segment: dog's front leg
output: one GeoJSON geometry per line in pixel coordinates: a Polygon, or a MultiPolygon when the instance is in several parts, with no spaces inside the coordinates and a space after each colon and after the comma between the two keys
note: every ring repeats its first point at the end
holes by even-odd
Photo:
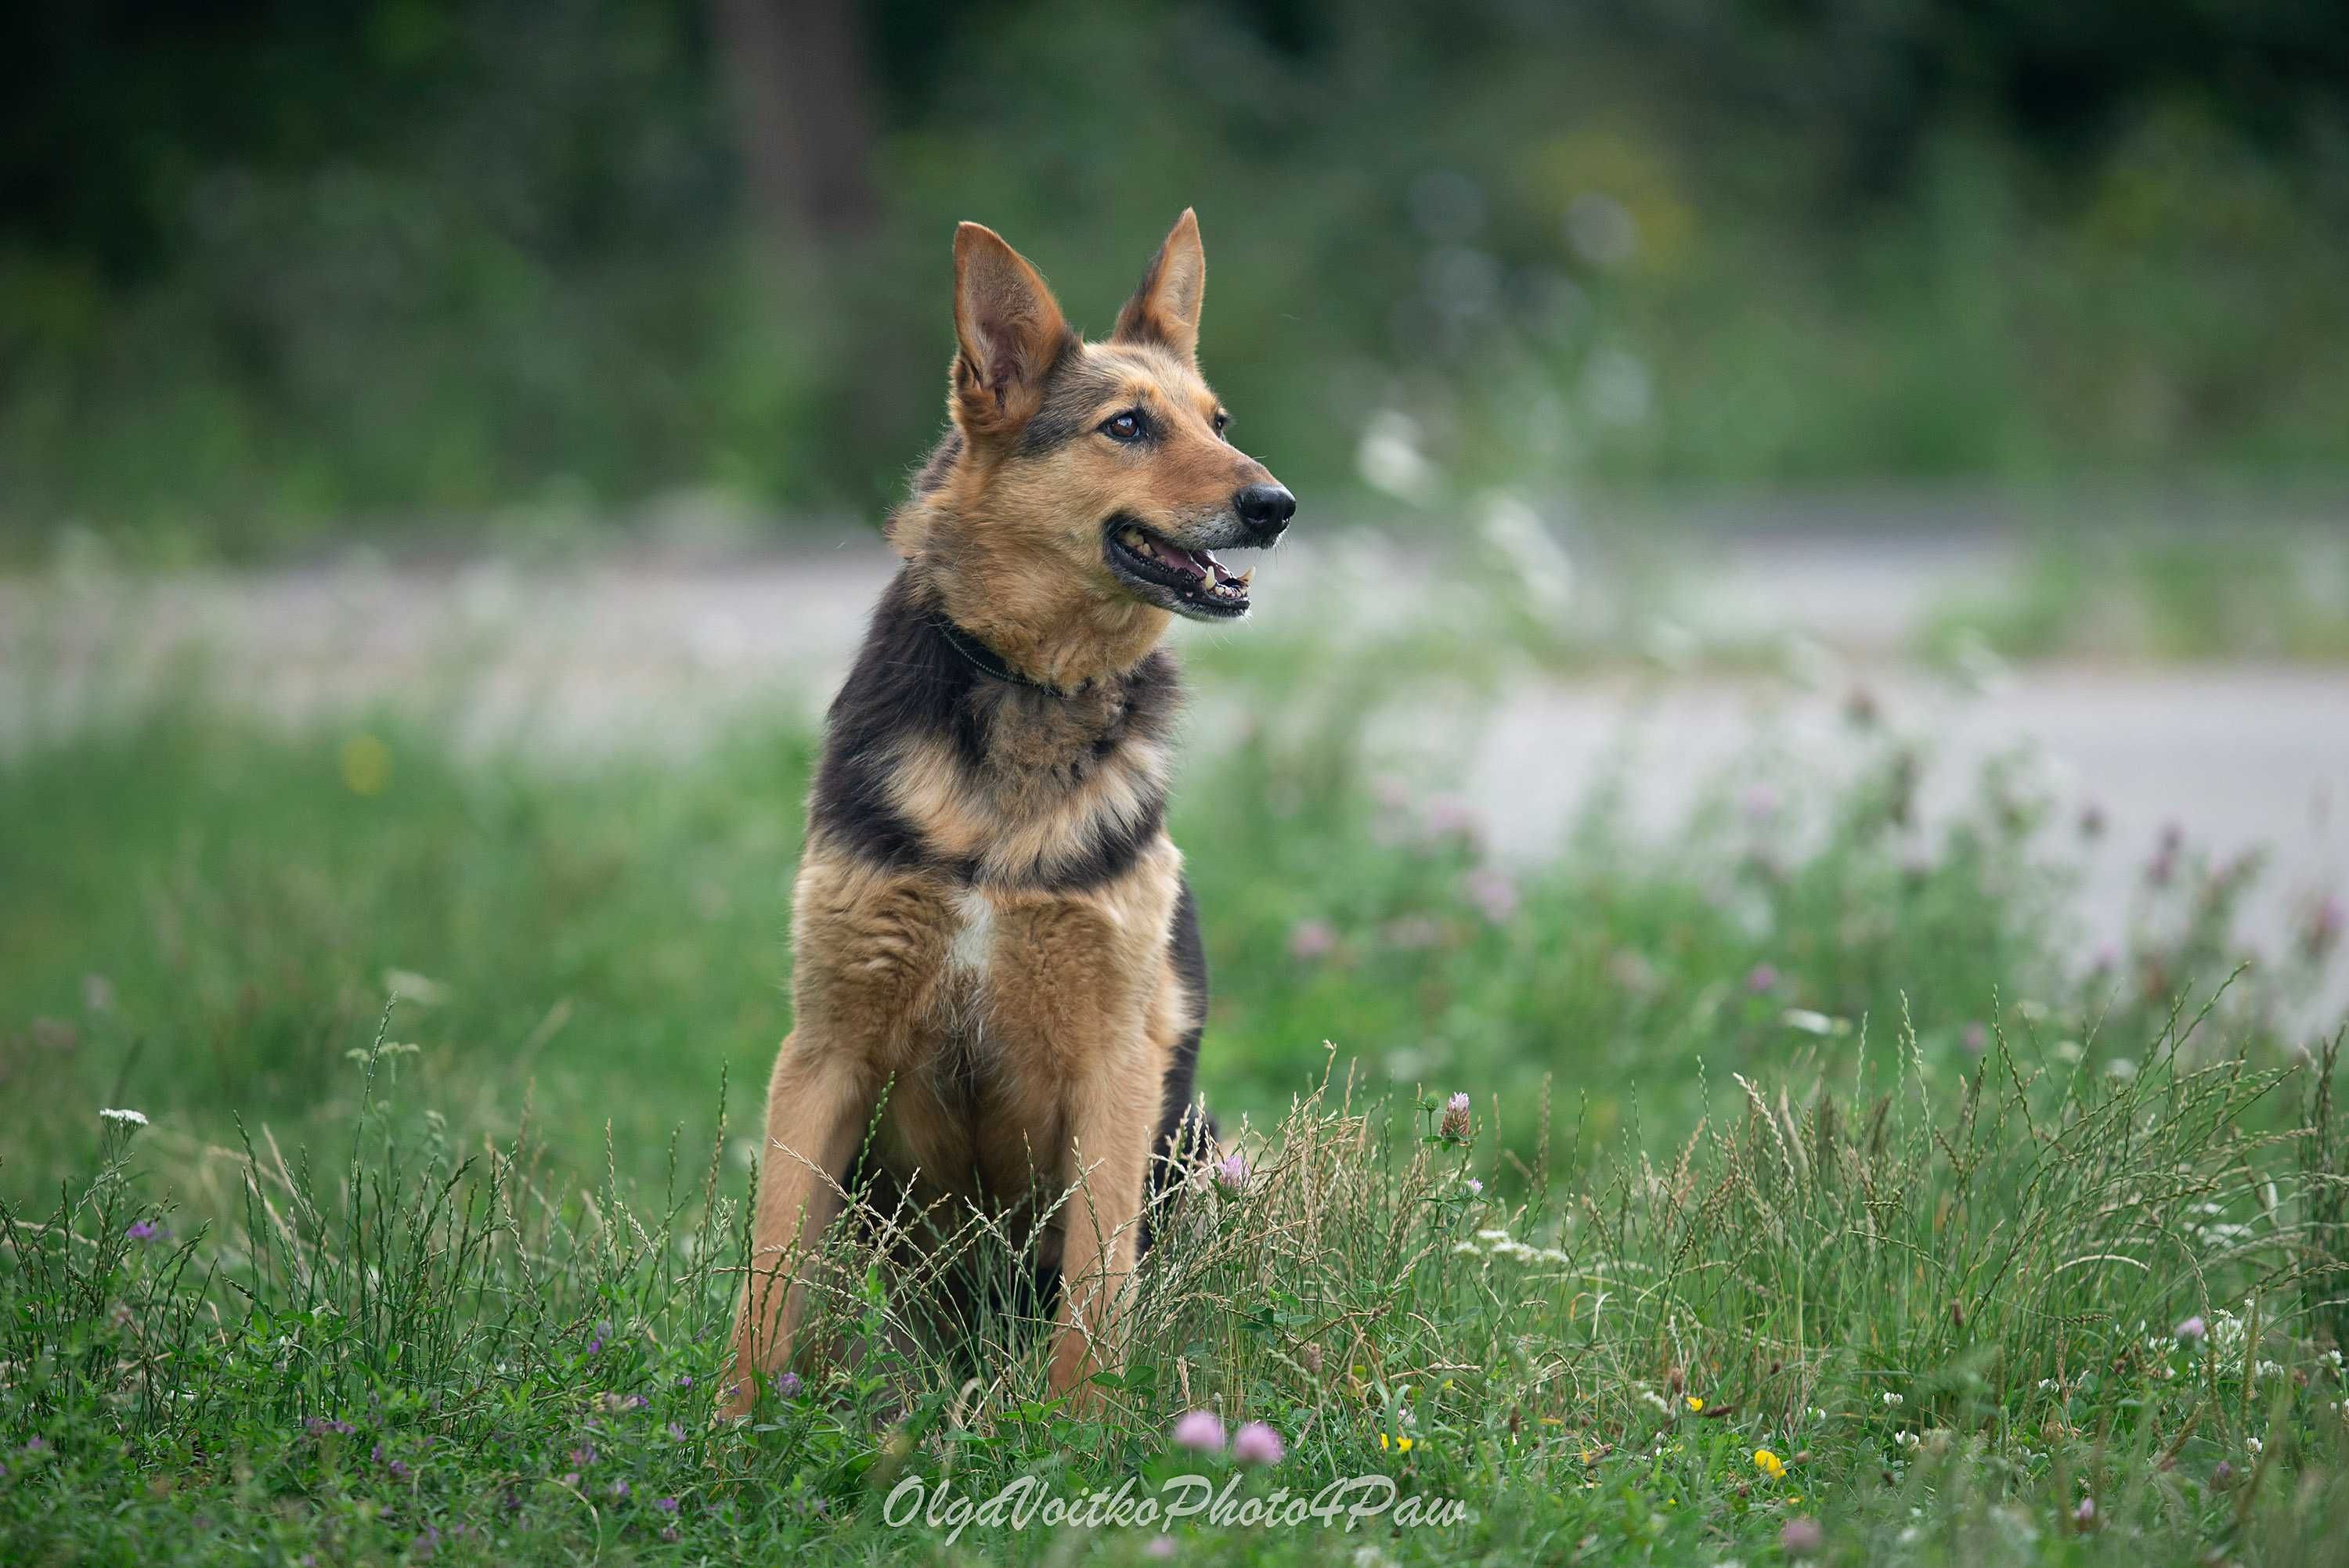
{"type": "Polygon", "coordinates": [[[1122,1367],[1129,1296],[1136,1257],[1150,1145],[1157,1112],[1155,1083],[1145,1075],[1112,1068],[1080,1085],[1070,1107],[1071,1143],[1063,1173],[1064,1183],[1076,1189],[1066,1203],[1061,1302],[1047,1386],[1052,1397],[1067,1396],[1078,1410],[1096,1407],[1099,1396],[1087,1380],[1094,1372],[1122,1367]]]}
{"type": "Polygon", "coordinates": [[[804,1309],[808,1264],[823,1236],[843,1207],[839,1187],[874,1106],[876,1088],[867,1081],[860,1053],[825,1047],[804,1026],[783,1042],[771,1077],[749,1274],[738,1307],[734,1341],[735,1381],[723,1408],[728,1415],[746,1414],[755,1399],[759,1377],[786,1367],[804,1309]]]}

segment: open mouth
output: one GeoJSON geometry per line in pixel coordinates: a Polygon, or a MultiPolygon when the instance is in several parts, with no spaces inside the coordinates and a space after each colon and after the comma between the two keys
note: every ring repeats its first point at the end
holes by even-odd
{"type": "Polygon", "coordinates": [[[1195,619],[1236,618],[1247,613],[1253,569],[1235,575],[1208,551],[1180,546],[1126,517],[1112,518],[1105,532],[1104,558],[1111,570],[1147,602],[1195,619]]]}

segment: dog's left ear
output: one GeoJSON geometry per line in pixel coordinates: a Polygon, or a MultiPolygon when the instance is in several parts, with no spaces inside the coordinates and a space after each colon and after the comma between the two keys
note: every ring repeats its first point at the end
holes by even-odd
{"type": "Polygon", "coordinates": [[[1112,336],[1117,341],[1160,343],[1187,358],[1195,358],[1205,277],[1204,253],[1194,210],[1185,209],[1148,267],[1136,292],[1122,309],[1112,336]]]}

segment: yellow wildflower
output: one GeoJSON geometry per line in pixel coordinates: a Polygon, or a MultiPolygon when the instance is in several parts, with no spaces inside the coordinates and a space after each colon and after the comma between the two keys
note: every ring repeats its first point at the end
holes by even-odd
{"type": "Polygon", "coordinates": [[[339,754],[339,769],[343,781],[351,792],[362,797],[371,797],[381,793],[388,783],[391,770],[391,754],[385,743],[373,735],[362,733],[352,737],[344,743],[339,754]]]}
{"type": "Polygon", "coordinates": [[[1786,1472],[1784,1462],[1775,1453],[1766,1449],[1757,1449],[1753,1454],[1753,1461],[1756,1468],[1771,1480],[1783,1480],[1786,1472]]]}
{"type": "Polygon", "coordinates": [[[1705,1406],[1705,1402],[1702,1398],[1690,1394],[1686,1398],[1686,1404],[1691,1412],[1702,1412],[1705,1406]]]}

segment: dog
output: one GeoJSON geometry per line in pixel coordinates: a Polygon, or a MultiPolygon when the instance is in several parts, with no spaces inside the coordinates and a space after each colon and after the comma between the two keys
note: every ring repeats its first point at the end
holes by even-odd
{"type": "Polygon", "coordinates": [[[1121,1321],[1154,1209],[1216,1147],[1193,1093],[1208,986],[1197,912],[1164,820],[1179,676],[1163,640],[1173,617],[1234,622],[1249,612],[1252,573],[1233,573],[1213,552],[1274,544],[1297,507],[1291,491],[1227,438],[1228,416],[1195,363],[1206,263],[1195,213],[1184,211],[1102,343],[1081,338],[1035,268],[985,226],[957,229],[949,428],[887,525],[901,567],[879,600],[854,665],[829,710],[792,902],[794,1025],[770,1078],[748,1277],[738,1306],[730,1411],[747,1413],[761,1383],[791,1365],[807,1309],[810,1255],[858,1181],[879,1181],[911,1203],[1044,1218],[1035,1256],[1053,1300],[1048,1394],[1095,1408],[1094,1374],[1122,1367],[1121,1321]]]}

